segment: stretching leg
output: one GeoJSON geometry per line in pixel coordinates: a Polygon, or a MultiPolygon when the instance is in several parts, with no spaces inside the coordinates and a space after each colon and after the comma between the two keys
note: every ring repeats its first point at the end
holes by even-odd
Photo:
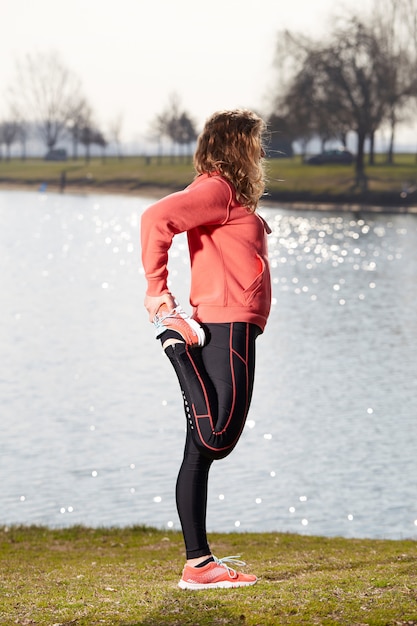
{"type": "Polygon", "coordinates": [[[175,370],[183,391],[188,425],[196,447],[204,455],[212,459],[219,459],[228,455],[236,445],[244,426],[250,403],[253,389],[255,360],[255,340],[260,331],[254,324],[240,323],[208,324],[209,339],[205,347],[201,349],[190,348],[184,343],[178,343],[167,347],[165,351],[175,370]]]}
{"type": "Polygon", "coordinates": [[[177,480],[176,493],[177,508],[182,528],[188,561],[210,555],[206,530],[207,488],[209,472],[213,460],[227,456],[235,446],[243,429],[251,399],[254,379],[255,351],[255,341],[260,331],[258,327],[244,323],[207,325],[209,340],[204,348],[188,348],[175,334],[168,330],[161,339],[178,377],[182,391],[187,422],[187,435],[183,460],[177,480]]]}

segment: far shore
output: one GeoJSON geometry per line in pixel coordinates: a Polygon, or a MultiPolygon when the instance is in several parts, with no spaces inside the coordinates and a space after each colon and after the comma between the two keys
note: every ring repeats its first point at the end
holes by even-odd
{"type": "MultiPolygon", "coordinates": [[[[137,196],[148,197],[156,201],[168,194],[179,190],[184,187],[178,187],[147,184],[131,186],[121,183],[115,183],[102,185],[98,184],[90,184],[80,185],[67,183],[62,190],[59,184],[48,184],[43,190],[38,182],[25,183],[21,182],[0,181],[0,191],[38,191],[42,193],[48,192],[81,195],[103,194],[108,195],[120,195],[133,197],[137,196]]],[[[311,200],[307,201],[299,200],[295,194],[294,201],[289,198],[290,194],[286,193],[282,200],[275,194],[266,195],[262,203],[290,210],[308,210],[328,212],[373,213],[398,214],[417,214],[417,204],[402,204],[394,205],[363,202],[338,201],[331,198],[327,201],[323,196],[318,200],[311,200]]]]}

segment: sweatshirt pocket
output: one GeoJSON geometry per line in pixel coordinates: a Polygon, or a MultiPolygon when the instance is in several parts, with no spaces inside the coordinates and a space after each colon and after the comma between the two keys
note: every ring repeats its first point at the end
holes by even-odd
{"type": "Polygon", "coordinates": [[[265,263],[261,256],[257,255],[257,259],[260,265],[261,270],[260,272],[247,288],[245,288],[243,292],[243,296],[245,304],[249,305],[263,285],[263,281],[266,267],[265,268],[265,263]]]}

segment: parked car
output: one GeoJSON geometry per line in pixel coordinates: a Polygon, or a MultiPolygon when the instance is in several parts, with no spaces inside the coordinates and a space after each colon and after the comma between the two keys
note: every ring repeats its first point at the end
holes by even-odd
{"type": "Polygon", "coordinates": [[[53,149],[49,151],[45,155],[44,159],[48,161],[66,161],[67,159],[67,150],[65,149],[53,149]]]}
{"type": "Polygon", "coordinates": [[[340,164],[352,164],[354,159],[353,154],[349,150],[343,149],[334,149],[330,150],[326,150],[320,154],[314,155],[310,157],[305,159],[306,163],[314,165],[327,164],[337,163],[340,164]]]}

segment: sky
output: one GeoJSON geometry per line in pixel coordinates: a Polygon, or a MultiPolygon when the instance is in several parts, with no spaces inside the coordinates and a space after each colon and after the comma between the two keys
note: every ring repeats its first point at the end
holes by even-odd
{"type": "MultiPolygon", "coordinates": [[[[276,71],[273,64],[278,33],[285,28],[317,37],[323,36],[329,28],[331,16],[347,11],[355,12],[371,6],[372,0],[253,0],[224,0],[217,2],[194,0],[64,0],[0,0],[3,27],[0,39],[0,97],[16,75],[16,62],[28,53],[52,52],[81,79],[84,91],[95,113],[96,118],[104,133],[111,123],[121,115],[122,121],[122,137],[124,141],[138,140],[149,135],[152,122],[168,105],[172,94],[178,94],[182,108],[192,116],[200,130],[206,118],[217,109],[241,107],[253,108],[263,115],[270,113],[276,71]]],[[[4,98],[0,98],[0,116],[7,114],[4,98]]]]}

